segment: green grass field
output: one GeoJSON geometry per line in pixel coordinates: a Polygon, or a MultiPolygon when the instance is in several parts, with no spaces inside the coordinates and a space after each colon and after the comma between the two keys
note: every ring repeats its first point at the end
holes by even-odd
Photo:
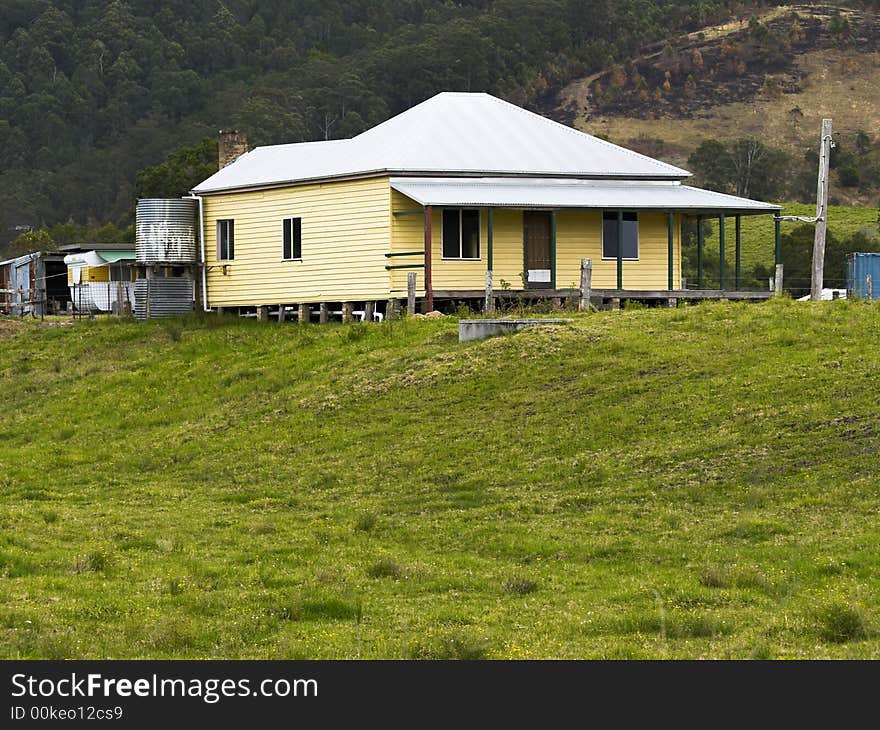
{"type": "Polygon", "coordinates": [[[880,307],[850,301],[806,305],[784,301],[575,315],[574,324],[459,345],[454,318],[362,325],[276,325],[216,317],[140,324],[115,320],[69,324],[0,321],[0,495],[0,655],[5,658],[298,658],[877,657],[880,653],[880,478],[877,471],[880,307]]]}

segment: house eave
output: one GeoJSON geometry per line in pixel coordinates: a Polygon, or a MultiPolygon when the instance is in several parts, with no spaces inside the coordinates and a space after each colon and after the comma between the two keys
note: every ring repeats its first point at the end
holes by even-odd
{"type": "Polygon", "coordinates": [[[206,197],[214,195],[252,192],[317,184],[324,184],[382,177],[428,177],[474,179],[485,178],[536,178],[570,180],[643,181],[679,182],[690,177],[690,173],[683,175],[646,175],[610,173],[606,174],[588,173],[577,173],[565,174],[534,171],[452,171],[435,169],[431,170],[401,170],[385,168],[344,175],[327,175],[248,185],[242,185],[208,189],[193,188],[189,194],[206,197]]]}

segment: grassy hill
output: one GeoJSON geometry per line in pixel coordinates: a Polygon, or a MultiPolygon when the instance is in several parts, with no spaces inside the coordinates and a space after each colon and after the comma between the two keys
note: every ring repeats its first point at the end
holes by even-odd
{"type": "Polygon", "coordinates": [[[802,305],[784,301],[757,305],[722,303],[675,310],[639,310],[576,316],[572,325],[459,345],[453,318],[351,326],[261,325],[243,320],[198,318],[141,325],[130,322],[0,322],[0,380],[5,418],[0,425],[0,653],[4,657],[451,657],[878,657],[879,536],[876,456],[880,441],[875,397],[880,355],[874,346],[880,308],[852,302],[802,305]]]}

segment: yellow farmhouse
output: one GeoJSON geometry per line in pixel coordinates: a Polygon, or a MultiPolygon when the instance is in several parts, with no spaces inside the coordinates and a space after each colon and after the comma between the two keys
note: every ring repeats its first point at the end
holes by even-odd
{"type": "Polygon", "coordinates": [[[494,296],[567,296],[580,286],[582,259],[592,260],[592,291],[610,297],[675,297],[681,288],[681,229],[683,216],[715,217],[778,213],[778,206],[682,185],[689,172],[578,131],[483,93],[442,93],[351,139],[260,147],[240,155],[191,191],[200,204],[206,309],[322,304],[365,304],[368,311],[407,296],[408,273],[416,272],[416,294],[429,309],[446,300],[481,299],[491,280],[494,296]]]}

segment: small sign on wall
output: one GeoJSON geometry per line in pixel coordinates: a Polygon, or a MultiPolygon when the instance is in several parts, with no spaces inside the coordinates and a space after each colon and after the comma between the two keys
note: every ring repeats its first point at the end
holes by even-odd
{"type": "Polygon", "coordinates": [[[551,280],[551,269],[530,269],[528,272],[528,281],[538,283],[549,283],[551,280]]]}

